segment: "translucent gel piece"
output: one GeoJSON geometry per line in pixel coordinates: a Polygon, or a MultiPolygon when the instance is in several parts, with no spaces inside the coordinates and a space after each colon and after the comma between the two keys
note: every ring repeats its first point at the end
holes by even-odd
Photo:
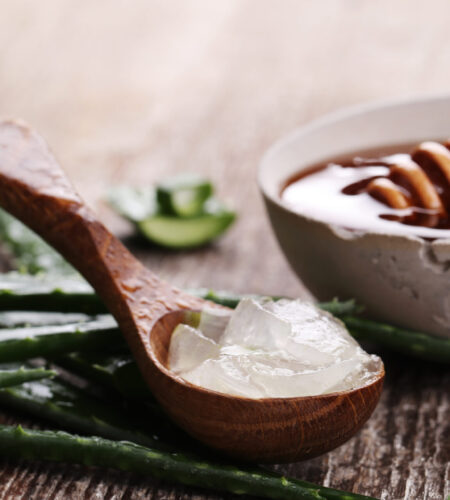
{"type": "Polygon", "coordinates": [[[298,369],[293,362],[290,367],[288,363],[274,366],[270,363],[264,362],[251,363],[248,367],[251,382],[263,386],[266,393],[266,397],[283,397],[310,396],[322,394],[329,392],[336,385],[336,381],[346,377],[350,372],[356,368],[357,364],[356,360],[351,359],[314,370],[304,370],[298,369]]]}
{"type": "Polygon", "coordinates": [[[229,322],[232,312],[231,310],[223,309],[204,309],[201,314],[199,324],[197,328],[202,332],[204,336],[220,344],[223,333],[229,322]]]}
{"type": "Polygon", "coordinates": [[[358,344],[347,331],[342,322],[327,312],[319,309],[313,303],[297,300],[293,301],[283,300],[265,306],[278,316],[291,323],[292,327],[292,333],[286,340],[285,348],[291,356],[304,362],[308,361],[313,366],[330,363],[337,359],[348,359],[354,354],[358,344]]]}
{"type": "Polygon", "coordinates": [[[283,319],[277,316],[252,299],[243,299],[238,305],[233,314],[226,328],[222,338],[222,344],[232,344],[243,345],[253,349],[260,348],[267,350],[276,350],[282,348],[287,338],[291,332],[291,324],[283,319]]]}
{"type": "Polygon", "coordinates": [[[259,399],[265,397],[265,392],[250,381],[249,374],[242,365],[238,357],[230,356],[224,356],[218,359],[211,359],[206,361],[192,371],[184,374],[184,378],[188,381],[196,385],[215,391],[232,395],[259,399]]]}
{"type": "Polygon", "coordinates": [[[175,329],[172,335],[169,352],[169,368],[176,373],[181,373],[185,371],[190,370],[207,360],[215,357],[219,355],[220,349],[217,343],[210,339],[205,337],[199,330],[184,324],[180,324],[175,329]]]}
{"type": "Polygon", "coordinates": [[[170,368],[193,384],[222,393],[252,398],[296,397],[318,395],[347,390],[369,384],[381,369],[381,360],[376,356],[368,356],[350,335],[341,321],[311,303],[298,300],[263,301],[258,303],[253,299],[243,299],[234,312],[222,311],[213,309],[202,312],[198,328],[182,325],[178,326],[172,337],[169,354],[170,368]]]}

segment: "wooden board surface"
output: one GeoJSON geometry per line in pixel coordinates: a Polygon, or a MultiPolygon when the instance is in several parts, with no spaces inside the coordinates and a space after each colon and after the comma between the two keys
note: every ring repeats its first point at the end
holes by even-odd
{"type": "MultiPolygon", "coordinates": [[[[179,285],[223,288],[237,291],[301,296],[306,293],[286,264],[269,229],[255,180],[258,159],[273,141],[296,126],[335,108],[367,100],[448,90],[450,81],[449,2],[441,1],[299,0],[153,1],[98,0],[88,3],[74,0],[3,0],[0,4],[0,115],[24,118],[46,137],[84,197],[99,211],[104,222],[124,236],[130,228],[108,211],[100,200],[108,185],[122,182],[149,183],[168,174],[185,170],[203,172],[212,178],[222,196],[228,198],[241,215],[236,225],[220,242],[197,252],[173,253],[133,246],[138,256],[162,276],[179,285]]],[[[387,382],[380,406],[361,432],[338,450],[308,462],[279,467],[283,472],[297,477],[390,500],[440,500],[450,492],[450,375],[445,368],[386,354],[387,382]]],[[[60,465],[2,463],[0,470],[0,499],[48,499],[231,498],[122,473],[60,465]]],[[[17,421],[20,416],[4,415],[3,421],[17,421]]]]}

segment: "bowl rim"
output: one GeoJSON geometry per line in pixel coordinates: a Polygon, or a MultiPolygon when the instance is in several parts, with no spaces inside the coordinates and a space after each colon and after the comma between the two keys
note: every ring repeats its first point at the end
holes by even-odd
{"type": "MultiPolygon", "coordinates": [[[[269,184],[267,178],[264,174],[269,167],[271,158],[290,144],[303,136],[311,133],[323,127],[363,114],[386,109],[410,105],[419,104],[436,103],[445,101],[450,102],[450,92],[444,92],[440,93],[427,93],[415,94],[399,97],[366,101],[355,105],[341,107],[335,110],[320,116],[302,125],[295,128],[290,132],[282,136],[271,145],[264,153],[259,162],[257,172],[257,182],[260,190],[263,196],[283,209],[302,218],[329,225],[326,221],[318,219],[314,219],[295,210],[278,195],[274,195],[269,188],[269,184]]],[[[391,236],[398,236],[394,233],[380,233],[379,231],[367,229],[363,231],[357,230],[358,233],[371,234],[388,234],[391,236]]],[[[400,234],[399,237],[424,241],[420,236],[400,234]]],[[[449,237],[438,237],[435,241],[445,241],[450,240],[450,234],[449,237]]]]}

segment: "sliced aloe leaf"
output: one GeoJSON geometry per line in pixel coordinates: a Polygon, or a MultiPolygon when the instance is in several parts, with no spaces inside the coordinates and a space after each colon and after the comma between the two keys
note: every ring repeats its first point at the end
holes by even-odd
{"type": "Polygon", "coordinates": [[[234,220],[235,214],[211,196],[213,189],[210,182],[196,175],[189,175],[185,174],[160,183],[156,191],[152,188],[135,188],[127,186],[118,187],[110,190],[108,194],[108,201],[112,208],[136,225],[141,234],[154,243],[164,247],[177,249],[198,247],[207,243],[225,231],[234,220]]]}
{"type": "Polygon", "coordinates": [[[119,186],[110,189],[107,195],[107,200],[111,207],[118,213],[131,221],[136,223],[145,219],[157,213],[158,209],[157,206],[156,197],[154,189],[150,187],[142,188],[127,186],[119,186]]]}
{"type": "Polygon", "coordinates": [[[181,217],[191,217],[200,215],[203,211],[203,207],[206,200],[210,198],[213,192],[212,184],[206,179],[195,174],[183,174],[168,179],[162,182],[157,186],[156,195],[160,207],[161,213],[169,215],[175,215],[181,217]]]}
{"type": "Polygon", "coordinates": [[[203,245],[211,241],[225,231],[235,219],[234,213],[230,212],[213,213],[215,214],[208,213],[195,217],[185,219],[172,216],[156,215],[138,223],[138,227],[140,231],[146,238],[159,245],[175,249],[191,248],[203,245]]]}

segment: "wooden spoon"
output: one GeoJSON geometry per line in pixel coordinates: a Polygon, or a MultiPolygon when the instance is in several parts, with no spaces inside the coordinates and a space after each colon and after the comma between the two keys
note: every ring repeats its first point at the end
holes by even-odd
{"type": "Polygon", "coordinates": [[[311,397],[260,399],[250,399],[222,394],[195,386],[174,375],[167,367],[168,349],[173,328],[185,318],[186,310],[199,310],[205,305],[213,307],[211,303],[188,295],[160,280],[131,255],[129,251],[99,222],[77,194],[41,137],[25,125],[14,121],[0,122],[0,204],[55,247],[93,286],[119,324],[145,380],[161,405],[172,419],[190,434],[207,445],[239,459],[262,462],[280,462],[295,461],[318,455],[334,448],[349,439],[363,424],[373,411],[379,399],[384,376],[383,368],[375,382],[355,390],[311,397]]]}

